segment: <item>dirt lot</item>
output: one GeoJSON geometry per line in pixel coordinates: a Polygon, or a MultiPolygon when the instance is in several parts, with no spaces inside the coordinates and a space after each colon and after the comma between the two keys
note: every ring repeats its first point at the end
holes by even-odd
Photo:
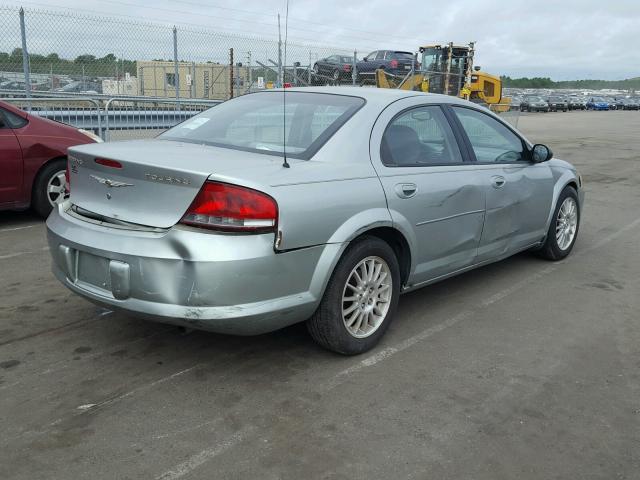
{"type": "Polygon", "coordinates": [[[587,195],[580,235],[572,256],[554,265],[524,254],[404,296],[396,319],[379,348],[367,355],[346,359],[321,350],[312,343],[302,325],[256,338],[237,338],[198,332],[184,334],[175,328],[139,320],[102,310],[68,292],[50,275],[43,223],[26,213],[0,213],[0,479],[123,479],[127,478],[394,479],[640,479],[640,137],[640,112],[570,112],[522,115],[518,126],[533,140],[549,144],[557,156],[576,163],[585,180],[587,195]]]}

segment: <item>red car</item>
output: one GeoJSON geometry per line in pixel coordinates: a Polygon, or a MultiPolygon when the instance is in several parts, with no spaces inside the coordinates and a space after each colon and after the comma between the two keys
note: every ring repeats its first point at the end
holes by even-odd
{"type": "Polygon", "coordinates": [[[99,137],[90,132],[30,114],[5,102],[0,101],[0,210],[33,208],[39,215],[47,217],[55,203],[64,199],[66,194],[65,179],[67,147],[101,141],[99,137]]]}

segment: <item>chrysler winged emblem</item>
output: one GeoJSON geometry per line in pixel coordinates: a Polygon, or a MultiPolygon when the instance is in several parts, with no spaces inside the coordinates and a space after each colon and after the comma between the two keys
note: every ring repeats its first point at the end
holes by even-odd
{"type": "Polygon", "coordinates": [[[114,187],[121,187],[134,186],[133,184],[122,182],[112,180],[93,175],[89,175],[99,183],[111,188],[114,187]]]}

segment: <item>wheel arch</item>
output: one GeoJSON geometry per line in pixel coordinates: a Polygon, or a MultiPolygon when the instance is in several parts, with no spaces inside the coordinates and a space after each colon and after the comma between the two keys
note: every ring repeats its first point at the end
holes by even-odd
{"type": "Polygon", "coordinates": [[[351,237],[342,242],[326,244],[323,252],[318,262],[311,281],[310,290],[319,302],[323,296],[330,278],[333,274],[337,265],[344,255],[348,248],[360,239],[370,235],[379,238],[389,244],[397,257],[400,269],[402,285],[406,284],[410,275],[412,258],[410,244],[404,234],[399,230],[390,225],[384,225],[377,224],[370,227],[361,229],[351,237]]]}
{"type": "Polygon", "coordinates": [[[564,189],[569,186],[576,190],[576,193],[578,193],[578,206],[581,211],[582,205],[580,199],[580,191],[578,185],[578,181],[574,174],[568,172],[563,176],[564,178],[559,179],[556,183],[553,194],[553,199],[547,221],[546,223],[545,232],[547,231],[553,219],[553,215],[555,211],[559,197],[564,189]]]}
{"type": "Polygon", "coordinates": [[[34,189],[35,183],[42,173],[44,169],[53,163],[57,161],[67,161],[67,155],[59,155],[48,160],[41,164],[39,168],[36,171],[31,180],[30,185],[30,195],[31,201],[33,201],[34,189]]]}
{"type": "Polygon", "coordinates": [[[411,266],[411,250],[408,242],[404,235],[396,228],[388,226],[378,227],[363,232],[353,239],[351,243],[358,241],[361,237],[370,236],[376,237],[387,243],[393,250],[397,258],[400,269],[401,281],[402,285],[405,285],[409,277],[411,266]]]}

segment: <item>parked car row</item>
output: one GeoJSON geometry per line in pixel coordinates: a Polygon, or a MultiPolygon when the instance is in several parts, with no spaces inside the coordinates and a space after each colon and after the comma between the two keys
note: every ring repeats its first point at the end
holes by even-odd
{"type": "Polygon", "coordinates": [[[600,96],[586,97],[571,96],[567,97],[557,95],[555,96],[545,97],[538,95],[529,95],[524,97],[514,97],[512,101],[512,108],[518,109],[522,112],[545,112],[577,110],[640,110],[640,98],[604,97],[600,96]]]}
{"type": "Polygon", "coordinates": [[[605,97],[591,97],[586,103],[586,109],[591,110],[640,110],[640,98],[623,98],[619,97],[615,98],[605,97]]]}
{"type": "MultiPolygon", "coordinates": [[[[30,89],[32,91],[52,91],[66,93],[75,93],[98,94],[102,94],[102,85],[100,81],[96,80],[78,80],[65,83],[64,81],[61,85],[57,84],[52,89],[51,80],[43,83],[32,83],[30,89]]],[[[0,78],[0,90],[25,91],[26,85],[24,81],[17,81],[4,78],[0,78]]]]}
{"type": "MultiPolygon", "coordinates": [[[[411,71],[412,65],[417,70],[420,66],[412,52],[392,50],[378,50],[370,53],[362,59],[355,62],[357,78],[358,82],[373,77],[377,69],[382,69],[394,75],[405,75],[411,71]]],[[[353,56],[337,55],[332,55],[315,62],[312,68],[314,74],[322,77],[326,77],[336,82],[345,81],[351,81],[354,62],[353,56]]]]}

